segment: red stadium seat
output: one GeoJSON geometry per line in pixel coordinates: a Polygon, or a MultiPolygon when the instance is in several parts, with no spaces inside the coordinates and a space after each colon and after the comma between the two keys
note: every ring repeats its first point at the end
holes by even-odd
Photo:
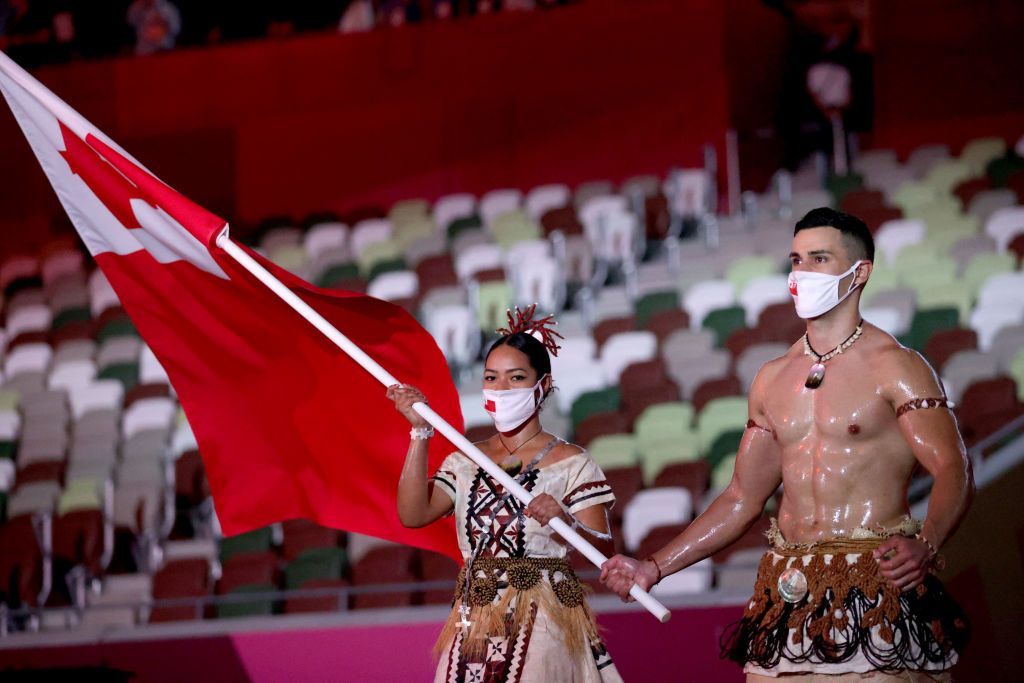
{"type": "Polygon", "coordinates": [[[689,330],[690,322],[687,312],[681,309],[669,309],[653,313],[647,321],[645,328],[654,333],[658,340],[659,345],[674,332],[678,330],[689,330]]]}
{"type": "Polygon", "coordinates": [[[402,589],[401,584],[410,584],[417,581],[412,569],[416,551],[411,547],[395,546],[373,548],[356,563],[352,570],[352,584],[357,587],[363,586],[396,584],[395,591],[352,596],[352,605],[354,609],[363,609],[385,607],[407,606],[412,604],[412,592],[402,589]]]}
{"type": "MultiPolygon", "coordinates": [[[[178,598],[192,598],[210,595],[210,569],[208,561],[202,558],[189,558],[169,562],[153,576],[153,596],[155,600],[178,598]]],[[[193,604],[178,606],[157,606],[152,609],[149,621],[154,622],[189,620],[202,617],[193,604]]]]}
{"type": "Polygon", "coordinates": [[[0,601],[13,608],[24,606],[36,606],[39,593],[42,589],[43,577],[43,560],[33,525],[33,515],[25,514],[8,519],[0,528],[0,601]]]}
{"type": "Polygon", "coordinates": [[[278,559],[274,552],[244,553],[233,555],[223,563],[222,575],[217,585],[217,594],[227,594],[242,586],[272,584],[276,586],[279,582],[278,559]]]}
{"type": "Polygon", "coordinates": [[[422,581],[443,581],[447,583],[447,587],[428,590],[424,591],[422,598],[423,604],[451,604],[453,599],[455,584],[459,571],[459,564],[450,557],[436,553],[423,551],[420,558],[421,575],[422,581]]]}
{"type": "Polygon", "coordinates": [[[692,403],[695,414],[699,414],[705,405],[711,400],[722,397],[743,395],[743,389],[738,378],[734,374],[724,378],[714,379],[703,382],[695,390],[692,397],[692,403]]]}
{"type": "Polygon", "coordinates": [[[686,462],[677,462],[666,465],[657,475],[653,484],[654,487],[668,487],[675,486],[687,488],[691,494],[691,498],[695,505],[702,500],[709,487],[711,470],[709,462],[703,459],[686,462]]]}
{"type": "Polygon", "coordinates": [[[282,523],[283,538],[282,547],[282,555],[284,560],[288,562],[292,561],[305,551],[312,548],[319,548],[338,547],[341,543],[343,536],[343,532],[321,526],[309,520],[300,519],[286,521],[282,523]]]}
{"type": "Polygon", "coordinates": [[[935,332],[925,345],[924,354],[934,367],[936,371],[940,371],[947,360],[956,353],[963,350],[977,350],[977,334],[974,330],[961,328],[953,328],[935,332]]]}
{"type": "Polygon", "coordinates": [[[595,325],[592,330],[592,335],[596,343],[597,351],[599,353],[604,343],[613,335],[623,332],[628,332],[636,330],[636,321],[634,315],[612,318],[603,320],[595,325]]]}
{"type": "Polygon", "coordinates": [[[573,440],[579,445],[585,448],[595,437],[611,434],[629,432],[629,423],[626,415],[618,411],[613,411],[590,415],[582,420],[577,426],[573,440]]]}

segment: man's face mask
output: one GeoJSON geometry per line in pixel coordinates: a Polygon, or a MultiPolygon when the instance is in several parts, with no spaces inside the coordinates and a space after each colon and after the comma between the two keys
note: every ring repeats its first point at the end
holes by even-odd
{"type": "Polygon", "coordinates": [[[856,288],[852,281],[846,292],[840,293],[839,286],[841,280],[855,271],[863,261],[859,260],[854,263],[852,267],[843,273],[838,275],[801,271],[792,271],[789,276],[789,287],[798,316],[804,319],[814,318],[823,315],[837,306],[849,296],[856,288]]]}
{"type": "Polygon", "coordinates": [[[543,396],[542,382],[545,376],[544,374],[533,387],[498,390],[483,389],[484,406],[494,422],[497,429],[501,432],[513,431],[530,419],[542,402],[543,396]]]}

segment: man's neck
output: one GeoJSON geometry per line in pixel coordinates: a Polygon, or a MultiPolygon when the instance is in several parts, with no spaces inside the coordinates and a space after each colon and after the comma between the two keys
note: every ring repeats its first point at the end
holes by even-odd
{"type": "Polygon", "coordinates": [[[861,319],[857,300],[847,300],[835,309],[818,318],[807,320],[807,327],[808,340],[812,348],[819,354],[825,354],[841,344],[853,333],[861,319]]]}

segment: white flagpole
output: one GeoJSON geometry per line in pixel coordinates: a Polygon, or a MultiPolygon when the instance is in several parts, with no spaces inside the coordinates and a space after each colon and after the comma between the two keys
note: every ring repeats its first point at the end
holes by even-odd
{"type": "MultiPolygon", "coordinates": [[[[276,278],[230,238],[226,227],[216,242],[221,249],[270,289],[288,305],[351,357],[386,387],[399,384],[398,380],[276,278]]],[[[525,505],[533,499],[533,495],[512,478],[425,403],[415,403],[413,408],[450,441],[525,505]]],[[[561,536],[599,568],[607,559],[604,555],[561,519],[555,518],[548,523],[561,536]]],[[[670,617],[670,612],[657,600],[635,584],[629,594],[664,624],[670,617]]]]}

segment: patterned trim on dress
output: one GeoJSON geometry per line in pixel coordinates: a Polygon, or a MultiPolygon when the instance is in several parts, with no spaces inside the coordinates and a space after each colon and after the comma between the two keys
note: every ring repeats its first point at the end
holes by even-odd
{"type": "Polygon", "coordinates": [[[450,495],[454,498],[456,494],[456,490],[454,484],[452,483],[455,478],[454,474],[448,471],[439,470],[436,474],[427,481],[430,481],[442,484],[449,489],[451,493],[450,495]]]}
{"type": "Polygon", "coordinates": [[[583,483],[564,496],[562,501],[567,507],[571,507],[585,500],[586,500],[613,492],[612,491],[606,480],[583,483]],[[590,492],[593,489],[600,489],[596,491],[590,492]]]}

